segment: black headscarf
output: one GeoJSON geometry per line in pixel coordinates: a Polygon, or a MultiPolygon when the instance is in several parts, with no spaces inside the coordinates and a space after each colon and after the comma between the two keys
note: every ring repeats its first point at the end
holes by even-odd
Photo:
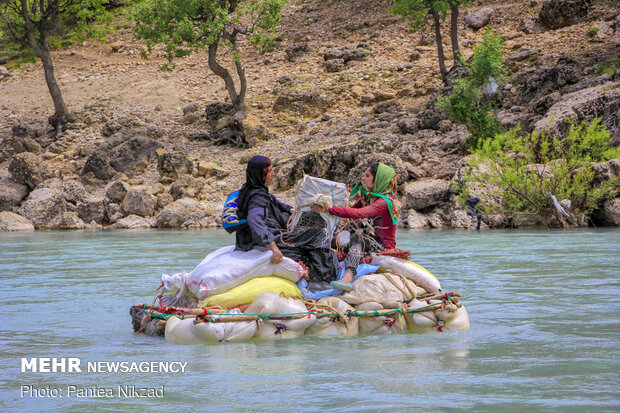
{"type": "Polygon", "coordinates": [[[270,158],[264,156],[256,155],[249,160],[246,171],[246,182],[240,190],[238,200],[238,217],[242,219],[247,217],[249,200],[255,193],[262,192],[268,195],[268,189],[265,185],[264,176],[265,178],[265,169],[272,165],[270,158]]]}

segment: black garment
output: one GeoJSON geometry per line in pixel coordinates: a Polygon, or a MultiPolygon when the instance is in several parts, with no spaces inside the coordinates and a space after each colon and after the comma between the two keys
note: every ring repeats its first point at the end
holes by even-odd
{"type": "Polygon", "coordinates": [[[281,233],[287,231],[286,227],[291,214],[291,207],[277,200],[274,196],[264,192],[259,188],[255,188],[247,191],[247,215],[248,225],[236,231],[236,250],[247,251],[256,246],[260,246],[264,247],[279,238],[281,233]]]}
{"type": "Polygon", "coordinates": [[[324,247],[326,234],[325,229],[308,229],[297,232],[286,233],[279,237],[275,240],[276,244],[285,257],[291,258],[296,261],[300,261],[309,268],[309,273],[310,281],[318,282],[319,281],[331,282],[337,278],[338,262],[336,254],[329,246],[324,247]]]}
{"type": "Polygon", "coordinates": [[[322,228],[303,229],[292,232],[287,232],[287,223],[290,217],[291,207],[279,201],[272,195],[266,195],[260,191],[248,191],[249,196],[248,209],[248,226],[236,230],[236,250],[247,251],[255,247],[265,247],[272,242],[276,243],[283,255],[296,261],[300,261],[309,268],[310,281],[325,281],[329,282],[336,279],[338,264],[336,255],[325,241],[327,235],[324,226],[324,222],[320,220],[323,224],[322,228]]]}

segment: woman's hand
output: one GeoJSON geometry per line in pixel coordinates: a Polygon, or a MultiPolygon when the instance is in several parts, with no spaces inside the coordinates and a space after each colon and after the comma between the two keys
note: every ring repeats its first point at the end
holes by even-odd
{"type": "Polygon", "coordinates": [[[273,255],[269,262],[272,264],[279,264],[281,263],[283,259],[283,255],[280,250],[275,243],[276,242],[272,242],[266,247],[269,249],[273,252],[273,255]]]}
{"type": "Polygon", "coordinates": [[[321,213],[326,212],[324,207],[321,205],[314,203],[312,203],[310,207],[315,213],[321,213]]]}

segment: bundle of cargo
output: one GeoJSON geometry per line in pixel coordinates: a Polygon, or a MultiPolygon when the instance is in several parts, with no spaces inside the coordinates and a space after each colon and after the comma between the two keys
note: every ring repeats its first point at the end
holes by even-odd
{"type": "MultiPolygon", "coordinates": [[[[287,261],[288,272],[277,266],[271,268],[272,274],[265,275],[255,268],[264,268],[265,262],[258,260],[250,271],[252,278],[244,282],[230,282],[227,291],[219,285],[216,294],[192,303],[187,307],[164,305],[165,297],[176,297],[173,291],[185,291],[185,298],[188,291],[200,291],[200,282],[180,285],[167,282],[174,278],[178,282],[182,279],[197,281],[189,275],[172,277],[164,276],[163,286],[169,290],[159,295],[160,304],[137,304],[131,308],[134,331],[152,335],[158,335],[178,344],[240,341],[254,339],[282,339],[299,337],[303,335],[328,336],[353,336],[375,334],[426,333],[469,329],[469,317],[458,292],[442,292],[438,279],[418,264],[394,257],[373,255],[376,272],[358,275],[353,283],[354,291],[344,293],[340,290],[331,290],[329,294],[319,299],[304,298],[306,272],[300,267],[294,267],[287,261]],[[292,280],[296,276],[300,289],[292,280]]],[[[232,252],[217,250],[212,257],[232,252]]],[[[268,263],[269,252],[262,257],[268,263]]],[[[206,290],[198,294],[194,298],[198,300],[206,290]]],[[[220,267],[220,274],[226,272],[220,267]]]]}
{"type": "MultiPolygon", "coordinates": [[[[235,246],[231,245],[212,252],[192,271],[162,276],[158,295],[152,304],[137,304],[130,309],[135,332],[163,336],[176,343],[221,342],[255,339],[278,339],[298,337],[304,335],[331,336],[356,336],[360,334],[391,334],[407,332],[421,333],[469,329],[469,317],[460,300],[461,293],[447,293],[442,291],[439,280],[423,267],[402,257],[409,257],[409,252],[394,249],[375,253],[358,266],[353,282],[353,290],[345,293],[342,289],[320,288],[309,284],[309,271],[305,265],[286,257],[278,264],[271,264],[272,251],[258,248],[247,251],[235,251],[235,246]]],[[[334,238],[341,219],[325,213],[316,213],[311,210],[311,205],[318,202],[329,206],[344,206],[349,199],[345,184],[305,176],[297,185],[296,207],[290,221],[293,231],[300,231],[322,220],[321,227],[325,236],[324,242],[339,249],[346,244],[347,233],[343,230],[334,238]]],[[[236,199],[233,192],[226,203],[224,213],[229,230],[242,223],[236,217],[236,199]]],[[[345,270],[343,265],[339,277],[343,277],[345,270]]]]}

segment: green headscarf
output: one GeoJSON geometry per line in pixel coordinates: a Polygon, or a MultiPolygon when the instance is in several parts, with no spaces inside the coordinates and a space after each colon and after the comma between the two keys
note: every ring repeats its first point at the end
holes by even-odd
{"type": "Polygon", "coordinates": [[[386,164],[379,163],[375,177],[372,192],[368,191],[359,183],[352,189],[350,196],[352,196],[360,190],[362,197],[361,197],[363,205],[367,205],[372,202],[372,198],[383,198],[387,203],[391,218],[394,225],[396,224],[400,215],[400,209],[396,204],[396,197],[395,193],[397,185],[396,174],[395,170],[386,164]]]}

